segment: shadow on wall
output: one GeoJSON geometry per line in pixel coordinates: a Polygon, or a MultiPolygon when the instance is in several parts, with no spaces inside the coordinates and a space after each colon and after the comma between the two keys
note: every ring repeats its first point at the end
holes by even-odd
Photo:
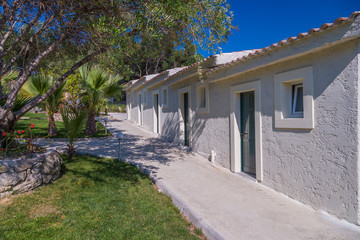
{"type": "MultiPolygon", "coordinates": [[[[197,150],[200,144],[200,139],[205,128],[207,120],[207,118],[200,118],[197,116],[195,116],[192,126],[192,148],[196,150],[197,150]]],[[[214,146],[206,146],[206,148],[210,149],[214,148],[214,146]]],[[[203,139],[203,144],[206,140],[206,143],[208,143],[208,139],[203,139]]]]}
{"type": "MultiPolygon", "coordinates": [[[[202,148],[209,149],[213,149],[215,146],[209,146],[209,139],[204,139],[203,132],[205,128],[208,119],[204,117],[195,116],[194,114],[191,125],[191,149],[198,151],[199,145],[203,145],[202,148]]],[[[172,113],[167,113],[167,117],[163,123],[161,138],[168,142],[172,142],[179,145],[184,143],[182,138],[181,140],[179,134],[180,126],[178,113],[170,112],[172,113]]],[[[209,154],[210,156],[210,151],[209,154]]]]}
{"type": "Polygon", "coordinates": [[[169,142],[174,142],[179,143],[179,131],[180,127],[178,114],[174,112],[170,112],[166,113],[166,118],[162,125],[161,138],[169,142]]]}

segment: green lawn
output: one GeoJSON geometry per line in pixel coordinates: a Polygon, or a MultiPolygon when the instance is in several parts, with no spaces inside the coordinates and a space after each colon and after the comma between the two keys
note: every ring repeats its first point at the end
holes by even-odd
{"type": "MultiPolygon", "coordinates": [[[[119,107],[121,108],[123,112],[126,112],[126,105],[124,104],[112,103],[108,103],[106,106],[108,110],[108,112],[120,112],[119,107]]],[[[100,110],[101,112],[105,112],[105,106],[102,106],[100,110]]]]}
{"type": "Polygon", "coordinates": [[[62,177],[51,184],[40,188],[29,194],[24,194],[0,200],[0,239],[204,239],[202,232],[183,219],[179,211],[172,203],[170,198],[158,192],[147,176],[139,172],[136,167],[111,159],[107,159],[84,156],[76,156],[76,159],[70,162],[63,156],[64,161],[62,177]]]}
{"type": "MultiPolygon", "coordinates": [[[[30,119],[23,119],[19,120],[15,128],[15,130],[27,130],[31,123],[35,125],[33,129],[32,128],[32,133],[34,137],[47,137],[48,135],[48,122],[47,117],[45,113],[27,113],[23,116],[26,117],[30,117],[30,119]]],[[[57,138],[66,138],[65,132],[65,128],[63,122],[55,122],[58,132],[57,138]]],[[[105,129],[103,125],[101,123],[97,122],[97,126],[98,130],[97,134],[91,137],[101,137],[109,136],[111,132],[108,132],[108,135],[105,135],[105,129]]],[[[85,135],[85,125],[83,129],[80,133],[80,138],[86,137],[90,137],[90,136],[85,135]]]]}

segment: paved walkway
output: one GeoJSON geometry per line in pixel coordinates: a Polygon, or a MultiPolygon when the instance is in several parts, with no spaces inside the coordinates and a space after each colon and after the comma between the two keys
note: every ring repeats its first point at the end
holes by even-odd
{"type": "MultiPolygon", "coordinates": [[[[316,240],[329,239],[360,240],[360,227],[340,221],[335,218],[314,211],[298,203],[259,184],[248,180],[218,167],[213,166],[205,159],[193,153],[180,150],[177,146],[164,142],[148,132],[125,120],[123,115],[119,114],[113,116],[118,119],[110,121],[110,129],[115,132],[121,131],[124,135],[123,150],[123,158],[149,173],[151,177],[162,191],[171,196],[174,202],[183,213],[197,226],[202,228],[206,236],[210,239],[270,239],[281,240],[312,239],[316,240]]],[[[112,138],[107,140],[99,140],[76,142],[78,153],[85,153],[108,157],[117,157],[117,140],[112,138]]],[[[64,148],[64,142],[53,142],[50,147],[58,149],[64,148]]]]}

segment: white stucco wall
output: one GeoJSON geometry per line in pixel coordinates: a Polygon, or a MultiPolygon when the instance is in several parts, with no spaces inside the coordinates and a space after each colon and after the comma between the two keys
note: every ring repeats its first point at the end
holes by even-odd
{"type": "Polygon", "coordinates": [[[149,131],[153,131],[153,112],[152,103],[153,105],[152,93],[149,91],[147,91],[146,96],[146,105],[144,102],[143,107],[143,123],[142,127],[149,131]]]}
{"type": "Polygon", "coordinates": [[[177,136],[178,138],[179,124],[179,118],[177,109],[178,103],[177,93],[177,89],[171,88],[173,87],[168,86],[168,104],[167,108],[161,108],[161,116],[160,120],[161,126],[161,137],[166,140],[172,142],[178,141],[177,136]]]}
{"type": "Polygon", "coordinates": [[[127,110],[128,120],[132,121],[133,122],[138,122],[137,109],[137,104],[135,93],[131,91],[128,91],[127,94],[127,100],[126,98],[127,106],[127,110]]]}

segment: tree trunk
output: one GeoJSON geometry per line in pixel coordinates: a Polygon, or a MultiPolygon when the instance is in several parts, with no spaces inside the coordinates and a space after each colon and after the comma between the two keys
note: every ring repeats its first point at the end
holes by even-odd
{"type": "Polygon", "coordinates": [[[52,114],[48,113],[48,135],[51,136],[56,136],[58,133],[55,123],[54,114],[52,114]]]}
{"type": "Polygon", "coordinates": [[[17,122],[13,112],[10,111],[6,116],[4,119],[4,121],[0,123],[0,139],[1,147],[4,148],[6,147],[7,140],[8,138],[14,130],[16,122],[17,122]],[[6,133],[6,137],[5,135],[6,133]]]}
{"type": "Polygon", "coordinates": [[[86,135],[90,135],[91,136],[96,134],[97,133],[96,122],[95,117],[96,113],[94,109],[91,109],[89,113],[88,118],[86,125],[86,129],[85,131],[86,135]]]}
{"type": "Polygon", "coordinates": [[[74,146],[75,145],[70,144],[66,145],[68,146],[67,153],[69,160],[72,160],[73,156],[74,157],[76,150],[74,146]]]}

